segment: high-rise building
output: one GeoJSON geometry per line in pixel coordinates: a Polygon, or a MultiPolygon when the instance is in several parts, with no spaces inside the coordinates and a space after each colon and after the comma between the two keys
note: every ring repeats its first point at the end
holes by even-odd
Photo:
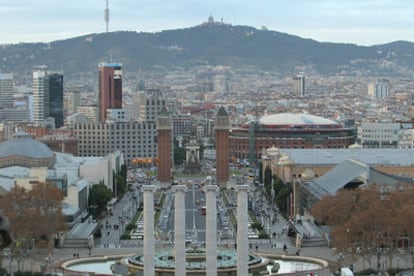
{"type": "Polygon", "coordinates": [[[305,76],[301,75],[298,75],[293,78],[294,82],[294,91],[296,96],[301,97],[305,95],[305,76]]]}
{"type": "Polygon", "coordinates": [[[49,93],[47,75],[46,71],[42,70],[37,70],[33,72],[33,118],[34,123],[39,126],[44,124],[45,120],[49,117],[49,93]]]}
{"type": "Polygon", "coordinates": [[[122,63],[100,63],[98,67],[99,67],[99,101],[98,105],[99,109],[99,116],[98,120],[102,122],[106,120],[107,113],[106,108],[115,108],[119,109],[122,108],[122,63]]]}
{"type": "Polygon", "coordinates": [[[11,108],[13,105],[13,92],[14,88],[13,83],[13,74],[0,74],[0,108],[11,108]]]}
{"type": "Polygon", "coordinates": [[[54,118],[55,122],[55,128],[61,128],[64,124],[64,119],[63,96],[63,74],[59,73],[52,73],[47,76],[48,81],[49,93],[49,116],[54,118]]]}
{"type": "MultiPolygon", "coordinates": [[[[68,114],[73,114],[77,112],[77,108],[81,105],[81,93],[77,91],[75,91],[70,94],[68,112],[68,114]]],[[[96,114],[95,117],[96,119],[96,114]]]]}
{"type": "Polygon", "coordinates": [[[376,98],[387,98],[391,97],[391,89],[389,81],[385,79],[379,79],[375,82],[369,83],[368,86],[368,94],[369,96],[373,96],[376,98]]]}
{"type": "Polygon", "coordinates": [[[146,92],[145,99],[145,104],[144,108],[145,112],[145,121],[148,122],[152,122],[156,123],[158,119],[158,114],[161,109],[166,106],[166,102],[160,90],[158,89],[149,89],[144,92],[146,92]]]}
{"type": "Polygon", "coordinates": [[[379,79],[375,84],[375,97],[378,98],[388,98],[391,96],[390,93],[390,86],[388,81],[383,79],[379,79]]]}

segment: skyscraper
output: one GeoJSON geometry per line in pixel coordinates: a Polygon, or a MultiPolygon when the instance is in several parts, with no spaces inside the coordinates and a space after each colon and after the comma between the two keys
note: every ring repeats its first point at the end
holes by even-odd
{"type": "Polygon", "coordinates": [[[49,95],[49,116],[54,118],[55,122],[55,127],[58,128],[62,127],[64,124],[64,119],[63,96],[63,74],[59,73],[52,73],[47,76],[48,81],[49,95]]]}
{"type": "Polygon", "coordinates": [[[33,120],[35,124],[39,126],[44,125],[45,119],[49,117],[49,93],[47,75],[46,71],[42,70],[38,70],[33,72],[33,120]]]}
{"type": "Polygon", "coordinates": [[[294,82],[294,91],[296,96],[301,97],[305,95],[305,76],[301,75],[298,75],[293,78],[294,82]]]}
{"type": "Polygon", "coordinates": [[[122,63],[100,63],[99,66],[99,121],[104,122],[106,119],[106,108],[122,108],[122,63]]]}
{"type": "Polygon", "coordinates": [[[11,108],[13,105],[13,75],[11,74],[0,74],[0,108],[11,108]]]}

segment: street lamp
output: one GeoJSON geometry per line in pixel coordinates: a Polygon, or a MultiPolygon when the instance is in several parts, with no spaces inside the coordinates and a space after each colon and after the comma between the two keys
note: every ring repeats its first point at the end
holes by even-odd
{"type": "Polygon", "coordinates": [[[380,249],[378,246],[377,251],[377,272],[379,276],[380,274],[380,249]]]}
{"type": "Polygon", "coordinates": [[[53,263],[54,259],[49,253],[49,256],[46,256],[44,262],[45,263],[41,265],[41,270],[42,272],[46,272],[48,267],[53,263]]]}

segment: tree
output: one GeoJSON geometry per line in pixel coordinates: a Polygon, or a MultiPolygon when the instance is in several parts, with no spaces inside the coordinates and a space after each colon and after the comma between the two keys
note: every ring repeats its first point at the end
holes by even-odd
{"type": "Polygon", "coordinates": [[[179,144],[177,140],[175,140],[174,149],[174,165],[178,166],[182,164],[186,161],[186,151],[184,147],[179,147],[179,144]]]}
{"type": "Polygon", "coordinates": [[[262,183],[263,183],[263,164],[261,161],[259,164],[259,182],[262,183]]]}
{"type": "Polygon", "coordinates": [[[409,247],[413,238],[414,224],[414,188],[405,186],[403,187],[399,186],[386,189],[375,185],[364,189],[342,190],[333,196],[328,196],[323,198],[312,208],[311,212],[315,219],[321,223],[329,225],[333,227],[331,238],[332,245],[339,252],[350,261],[356,257],[362,257],[365,261],[364,265],[369,264],[373,256],[383,256],[388,262],[390,267],[393,259],[399,247],[409,247]]]}
{"type": "Polygon", "coordinates": [[[103,183],[98,183],[100,184],[95,185],[94,184],[90,190],[89,201],[89,211],[91,215],[95,218],[99,217],[100,215],[106,211],[107,203],[112,199],[113,195],[112,191],[106,187],[103,183]]]}
{"type": "Polygon", "coordinates": [[[62,206],[63,194],[61,190],[49,183],[38,183],[33,185],[31,191],[19,186],[13,187],[9,193],[5,194],[0,203],[0,208],[10,220],[10,232],[14,240],[19,242],[34,240],[38,242],[39,246],[45,245],[51,247],[54,236],[65,229],[64,218],[62,212],[62,206]]]}
{"type": "Polygon", "coordinates": [[[279,209],[281,213],[288,214],[288,209],[287,205],[288,199],[292,191],[291,187],[290,187],[286,185],[286,186],[281,189],[277,194],[275,198],[275,202],[279,209]]]}
{"type": "Polygon", "coordinates": [[[282,189],[286,187],[286,183],[285,185],[282,180],[276,175],[274,175],[273,178],[273,184],[274,184],[273,188],[275,192],[276,195],[279,194],[279,193],[282,189]]]}

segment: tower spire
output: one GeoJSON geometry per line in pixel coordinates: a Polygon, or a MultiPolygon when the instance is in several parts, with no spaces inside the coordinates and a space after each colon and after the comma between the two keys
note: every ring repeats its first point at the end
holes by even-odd
{"type": "Polygon", "coordinates": [[[109,9],[109,5],[108,1],[110,0],[106,0],[106,7],[104,11],[104,17],[106,24],[106,32],[110,31],[109,30],[109,20],[110,16],[109,9]]]}

